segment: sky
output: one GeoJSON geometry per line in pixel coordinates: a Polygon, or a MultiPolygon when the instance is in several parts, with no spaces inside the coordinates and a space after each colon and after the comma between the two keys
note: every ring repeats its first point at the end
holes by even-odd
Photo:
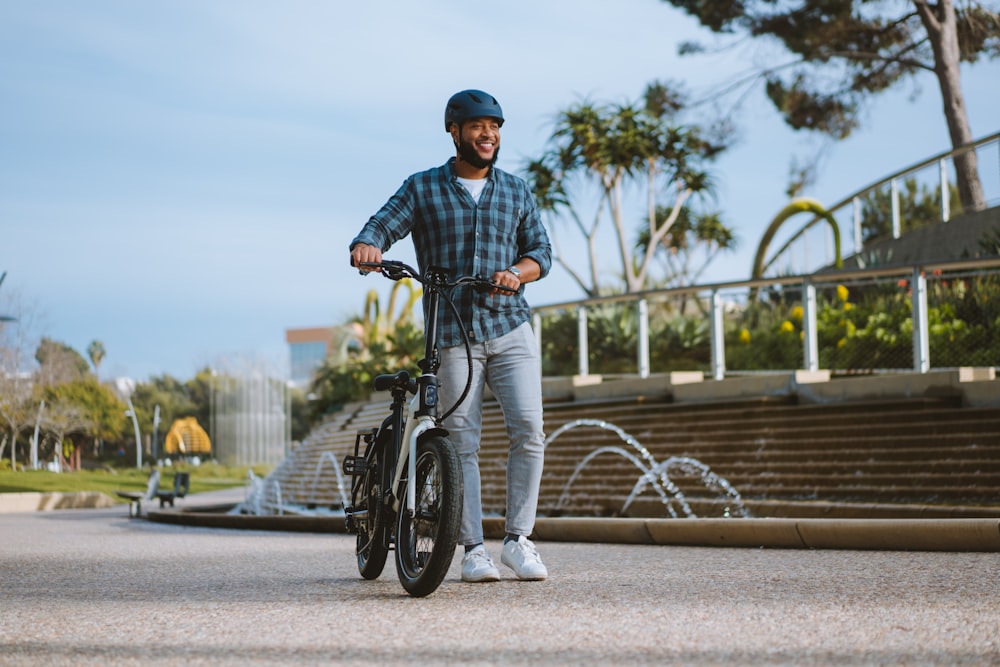
{"type": "MultiPolygon", "coordinates": [[[[165,374],[188,380],[200,369],[251,360],[285,373],[288,362],[286,328],[339,325],[360,312],[369,289],[388,290],[377,276],[362,277],[348,267],[348,242],[410,173],[441,164],[454,152],[443,126],[444,103],[458,89],[480,88],[498,97],[506,116],[499,167],[515,173],[544,150],[557,112],[578,101],[631,102],[654,80],[681,81],[697,98],[775,54],[755,45],[694,58],[676,55],[679,41],[713,38],[692,19],[660,0],[510,0],[504,3],[266,0],[0,0],[0,272],[7,271],[0,302],[16,299],[24,328],[85,351],[97,339],[107,350],[100,376],[144,379],[165,374]]],[[[815,150],[817,137],[792,132],[757,89],[745,98],[737,116],[738,142],[714,167],[717,206],[740,240],[739,249],[712,265],[704,279],[715,282],[746,280],[763,229],[785,204],[790,162],[815,150]]],[[[935,79],[928,75],[872,100],[854,136],[827,149],[818,181],[803,193],[829,205],[892,172],[950,148],[935,79]]],[[[998,132],[1000,62],[984,62],[962,70],[973,136],[998,132]]],[[[558,266],[546,279],[528,288],[529,302],[540,306],[583,296],[558,266]]],[[[408,240],[388,256],[412,259],[408,240]]]]}

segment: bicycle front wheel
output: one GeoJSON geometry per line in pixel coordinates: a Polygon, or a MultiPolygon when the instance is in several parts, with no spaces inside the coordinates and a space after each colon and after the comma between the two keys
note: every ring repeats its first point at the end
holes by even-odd
{"type": "Polygon", "coordinates": [[[443,437],[431,436],[417,445],[415,479],[407,482],[415,484],[416,497],[413,515],[407,507],[407,495],[404,491],[398,518],[396,541],[396,562],[399,579],[405,590],[412,596],[422,597],[434,592],[443,580],[453,560],[460,526],[462,509],[463,481],[459,458],[451,443],[443,437]]]}

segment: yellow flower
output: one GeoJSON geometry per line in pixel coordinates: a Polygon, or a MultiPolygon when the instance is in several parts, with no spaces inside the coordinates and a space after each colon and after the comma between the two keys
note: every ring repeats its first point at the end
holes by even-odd
{"type": "Polygon", "coordinates": [[[843,285],[838,285],[836,288],[837,297],[840,301],[845,302],[848,300],[849,295],[849,291],[847,287],[843,285]]]}
{"type": "Polygon", "coordinates": [[[738,338],[739,342],[743,344],[749,344],[751,340],[751,336],[749,330],[745,328],[741,328],[739,331],[738,338]]]}
{"type": "Polygon", "coordinates": [[[853,309],[854,305],[848,302],[844,302],[843,307],[844,310],[847,311],[853,309]]]}
{"type": "Polygon", "coordinates": [[[836,347],[837,345],[837,348],[842,348],[846,346],[847,344],[847,340],[846,338],[842,338],[837,341],[836,347]]]}
{"type": "Polygon", "coordinates": [[[800,306],[795,306],[791,312],[791,317],[797,321],[802,321],[804,314],[804,309],[800,306]]]}
{"type": "Polygon", "coordinates": [[[789,321],[785,319],[780,326],[780,332],[793,332],[795,329],[794,325],[789,321]]]}

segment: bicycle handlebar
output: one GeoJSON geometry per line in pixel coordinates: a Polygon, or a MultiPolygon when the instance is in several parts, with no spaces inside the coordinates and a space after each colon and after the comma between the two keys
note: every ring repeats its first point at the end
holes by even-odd
{"type": "MultiPolygon", "coordinates": [[[[440,361],[436,342],[437,320],[437,299],[443,299],[458,321],[462,318],[448,292],[449,289],[462,285],[469,285],[475,290],[483,292],[517,294],[518,289],[508,287],[487,278],[472,276],[464,276],[451,281],[447,280],[447,269],[440,267],[429,267],[426,273],[422,274],[412,266],[400,261],[382,259],[380,262],[361,262],[356,265],[362,275],[377,271],[387,278],[398,281],[404,278],[412,278],[426,287],[434,305],[425,336],[425,357],[417,363],[423,373],[429,373],[428,377],[432,377],[436,374],[440,361]]],[[[450,415],[467,397],[471,388],[473,374],[471,344],[468,333],[464,327],[459,327],[468,360],[468,374],[465,387],[461,395],[451,407],[434,418],[440,423],[450,415]]],[[[408,391],[413,392],[415,388],[408,387],[408,391]]]]}
{"type": "Polygon", "coordinates": [[[361,267],[369,268],[380,273],[387,278],[398,281],[404,278],[411,278],[425,285],[430,285],[440,288],[449,288],[461,285],[469,285],[480,291],[489,291],[496,290],[512,294],[516,294],[518,290],[498,283],[486,278],[475,276],[462,276],[453,281],[447,281],[444,277],[444,269],[429,269],[428,275],[422,274],[414,268],[403,262],[384,259],[380,262],[361,262],[358,267],[361,274],[365,275],[366,271],[360,271],[361,267]]]}

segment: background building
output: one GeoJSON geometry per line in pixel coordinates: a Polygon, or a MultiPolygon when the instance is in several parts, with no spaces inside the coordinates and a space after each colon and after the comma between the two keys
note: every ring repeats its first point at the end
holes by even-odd
{"type": "Polygon", "coordinates": [[[290,361],[290,379],[295,387],[306,387],[309,383],[314,372],[332,352],[334,329],[330,327],[315,327],[313,328],[296,328],[286,329],[286,341],[289,345],[290,361]]]}

